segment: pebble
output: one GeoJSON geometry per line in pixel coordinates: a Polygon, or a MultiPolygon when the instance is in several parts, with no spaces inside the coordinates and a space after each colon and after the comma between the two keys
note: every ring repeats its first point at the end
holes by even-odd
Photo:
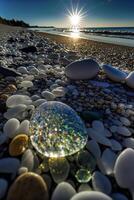
{"type": "Polygon", "coordinates": [[[129,129],[124,126],[119,126],[117,129],[117,133],[124,136],[131,136],[131,131],[130,133],[129,129]]]}
{"type": "Polygon", "coordinates": [[[105,194],[101,192],[93,191],[87,192],[89,191],[83,191],[85,192],[81,192],[73,196],[70,200],[112,200],[112,198],[111,198],[105,194]]]}
{"type": "Polygon", "coordinates": [[[130,88],[134,89],[134,71],[130,72],[130,73],[126,78],[126,83],[130,88]]]}
{"type": "Polygon", "coordinates": [[[92,188],[88,185],[90,184],[84,183],[80,185],[78,189],[78,192],[88,191],[92,191],[92,188]]]}
{"type": "Polygon", "coordinates": [[[32,200],[36,199],[43,200],[48,200],[48,193],[47,186],[42,177],[34,173],[29,172],[21,175],[14,181],[10,188],[8,192],[7,199],[8,200],[17,200],[21,199],[26,200],[32,200]]]}
{"type": "Polygon", "coordinates": [[[67,178],[70,170],[70,166],[66,158],[62,157],[64,158],[50,158],[49,160],[49,164],[50,172],[54,181],[57,183],[59,183],[65,181],[67,178]]]}
{"type": "Polygon", "coordinates": [[[131,124],[131,123],[128,119],[124,117],[120,117],[120,120],[124,126],[130,126],[131,124]]]}
{"type": "Polygon", "coordinates": [[[1,199],[5,196],[8,186],[8,182],[4,179],[0,179],[0,199],[1,199]]]}
{"type": "Polygon", "coordinates": [[[33,87],[33,83],[30,81],[22,81],[20,85],[18,86],[21,88],[25,88],[25,89],[33,87]]]}
{"type": "Polygon", "coordinates": [[[52,195],[52,196],[51,200],[68,200],[72,198],[76,193],[75,189],[68,183],[66,182],[61,182],[63,183],[59,183],[55,189],[52,195]]]}
{"type": "Polygon", "coordinates": [[[8,157],[0,159],[0,173],[4,173],[11,174],[11,178],[14,179],[17,173],[20,166],[20,161],[18,159],[14,158],[11,158],[8,157]]]}
{"type": "Polygon", "coordinates": [[[99,70],[99,66],[97,62],[91,59],[83,59],[85,60],[76,61],[68,65],[65,69],[65,74],[68,78],[72,79],[77,80],[92,79],[93,78],[98,74],[99,70]]]}
{"type": "Polygon", "coordinates": [[[44,99],[39,99],[35,101],[33,102],[35,103],[33,103],[35,107],[37,107],[46,102],[46,100],[44,99]]]}
{"type": "Polygon", "coordinates": [[[102,132],[104,132],[104,126],[102,122],[98,120],[96,120],[92,122],[92,128],[97,131],[102,132]]]}
{"type": "Polygon", "coordinates": [[[3,130],[6,135],[10,138],[11,138],[15,137],[18,130],[20,126],[20,124],[19,120],[18,120],[14,118],[10,119],[5,123],[3,130]]]}
{"type": "Polygon", "coordinates": [[[32,101],[29,96],[23,95],[19,95],[15,94],[17,95],[13,95],[8,98],[6,102],[7,107],[11,108],[21,104],[23,105],[27,105],[32,104],[32,101]]]}
{"type": "Polygon", "coordinates": [[[98,159],[98,157],[99,159],[101,155],[101,151],[99,146],[97,142],[93,140],[91,140],[87,142],[86,146],[88,150],[92,153],[94,157],[98,159]]]}
{"type": "Polygon", "coordinates": [[[0,146],[5,143],[8,139],[7,135],[2,133],[0,133],[0,146]]]}
{"type": "Polygon", "coordinates": [[[118,157],[115,164],[114,169],[114,174],[117,182],[119,186],[123,188],[127,188],[131,190],[132,191],[134,191],[134,175],[133,171],[134,167],[134,150],[129,148],[128,148],[121,152],[121,153],[118,157]]]}
{"type": "Polygon", "coordinates": [[[113,200],[128,200],[128,198],[124,195],[120,193],[113,193],[111,196],[113,200]]]}
{"type": "Polygon", "coordinates": [[[125,147],[134,149],[134,138],[128,137],[130,138],[125,138],[122,143],[123,146],[125,147]]]}
{"type": "Polygon", "coordinates": [[[9,154],[12,156],[18,156],[22,154],[26,149],[28,145],[28,136],[24,134],[20,134],[18,135],[12,139],[11,143],[9,145],[9,154]]]}
{"type": "Polygon", "coordinates": [[[27,149],[23,155],[22,154],[21,163],[21,167],[24,167],[28,168],[28,171],[32,171],[34,167],[34,157],[33,153],[31,149],[27,149]]]}
{"type": "Polygon", "coordinates": [[[109,65],[103,65],[102,67],[104,71],[110,80],[111,78],[112,81],[119,82],[125,82],[125,78],[127,77],[126,73],[125,73],[122,71],[116,68],[109,65]]]}
{"type": "Polygon", "coordinates": [[[23,74],[28,74],[29,73],[26,67],[20,67],[16,70],[20,73],[23,74]]]}
{"type": "Polygon", "coordinates": [[[122,148],[121,144],[117,141],[113,139],[110,140],[110,141],[112,145],[111,144],[111,149],[114,151],[121,151],[122,149],[122,148]]]}
{"type": "Polygon", "coordinates": [[[24,167],[20,167],[18,171],[19,176],[20,175],[28,172],[28,168],[24,167]]]}
{"type": "Polygon", "coordinates": [[[64,97],[66,92],[65,93],[65,88],[63,87],[58,87],[54,89],[53,88],[52,92],[55,96],[56,97],[64,97]]]}
{"type": "Polygon", "coordinates": [[[19,130],[18,128],[17,133],[23,133],[27,135],[29,135],[29,124],[30,124],[29,120],[24,120],[20,123],[19,130]]]}
{"type": "Polygon", "coordinates": [[[55,95],[52,93],[48,91],[44,91],[41,93],[42,97],[44,97],[47,101],[51,101],[55,99],[55,95]]]}
{"type": "Polygon", "coordinates": [[[110,194],[112,190],[112,186],[110,180],[108,178],[98,171],[95,171],[92,176],[92,182],[93,188],[95,191],[99,191],[104,193],[106,194],[110,194]]]}

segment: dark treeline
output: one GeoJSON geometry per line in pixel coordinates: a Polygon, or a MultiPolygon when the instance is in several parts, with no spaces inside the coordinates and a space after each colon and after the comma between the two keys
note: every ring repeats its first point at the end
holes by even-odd
{"type": "Polygon", "coordinates": [[[27,27],[29,27],[29,24],[28,24],[21,20],[16,20],[14,19],[8,20],[4,18],[0,17],[0,24],[3,24],[13,26],[27,27]]]}

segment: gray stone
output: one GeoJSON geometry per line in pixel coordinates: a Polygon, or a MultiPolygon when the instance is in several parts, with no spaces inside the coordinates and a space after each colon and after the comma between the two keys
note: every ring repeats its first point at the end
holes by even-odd
{"type": "Polygon", "coordinates": [[[130,88],[134,89],[134,71],[132,72],[128,75],[126,79],[126,83],[130,88]]]}
{"type": "Polygon", "coordinates": [[[8,182],[5,180],[4,179],[0,179],[0,199],[1,199],[5,196],[8,186],[8,182]]]}
{"type": "Polygon", "coordinates": [[[20,126],[20,123],[17,119],[13,118],[11,119],[9,119],[5,124],[3,129],[5,134],[10,138],[12,138],[16,136],[17,134],[17,132],[20,126]]]}

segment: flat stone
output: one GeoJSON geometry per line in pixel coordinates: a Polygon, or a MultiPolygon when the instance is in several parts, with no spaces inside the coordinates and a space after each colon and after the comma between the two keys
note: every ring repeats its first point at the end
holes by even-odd
{"type": "Polygon", "coordinates": [[[76,193],[75,189],[68,183],[66,182],[61,182],[63,183],[59,183],[55,189],[52,195],[52,196],[51,200],[68,200],[72,198],[76,193]]]}
{"type": "Polygon", "coordinates": [[[25,173],[19,176],[14,182],[11,186],[8,192],[7,199],[8,200],[17,200],[21,199],[26,200],[38,200],[36,199],[43,200],[48,200],[48,193],[47,186],[42,177],[34,173],[32,173],[28,172],[30,173],[25,173]]]}
{"type": "Polygon", "coordinates": [[[21,104],[28,105],[32,104],[32,102],[29,96],[23,95],[13,95],[9,97],[6,102],[7,107],[12,108],[13,107],[21,104]]]}
{"type": "Polygon", "coordinates": [[[21,161],[21,167],[25,167],[28,168],[28,171],[32,171],[34,167],[34,157],[33,153],[31,149],[27,149],[23,155],[21,161]]]}
{"type": "Polygon", "coordinates": [[[29,135],[29,124],[30,124],[29,120],[23,120],[20,125],[18,130],[17,131],[18,134],[22,133],[28,135],[29,135]]]}
{"type": "Polygon", "coordinates": [[[103,88],[107,88],[111,85],[107,82],[104,82],[91,80],[90,83],[94,86],[103,88]]]}
{"type": "Polygon", "coordinates": [[[23,112],[24,114],[25,110],[26,112],[27,106],[23,104],[19,104],[13,107],[8,109],[6,113],[4,113],[4,117],[7,119],[15,118],[20,119],[23,112]]]}
{"type": "Polygon", "coordinates": [[[120,117],[120,120],[124,126],[130,126],[131,124],[131,123],[128,119],[124,117],[120,117]]]}
{"type": "Polygon", "coordinates": [[[0,179],[0,199],[1,199],[5,196],[8,186],[8,182],[5,180],[4,179],[0,179]]]}
{"type": "Polygon", "coordinates": [[[98,171],[95,171],[92,176],[92,182],[93,188],[94,190],[102,192],[106,194],[110,194],[112,190],[112,186],[110,180],[104,175],[98,171]]]}
{"type": "Polygon", "coordinates": [[[134,138],[130,137],[132,138],[125,138],[122,143],[123,146],[125,147],[134,149],[134,138]]]}
{"type": "Polygon", "coordinates": [[[18,86],[21,88],[25,88],[25,89],[33,87],[33,85],[32,81],[22,81],[20,85],[18,86]]]}
{"type": "Polygon", "coordinates": [[[65,69],[65,74],[68,78],[72,79],[77,80],[92,79],[93,78],[98,74],[99,70],[99,66],[97,62],[91,59],[83,59],[85,60],[76,61],[68,65],[65,69]]]}
{"type": "Polygon", "coordinates": [[[52,92],[55,96],[56,97],[61,97],[65,96],[66,92],[64,87],[58,87],[54,89],[53,88],[52,92]]]}
{"type": "Polygon", "coordinates": [[[42,93],[42,97],[44,97],[47,101],[51,101],[55,99],[55,95],[52,93],[48,91],[43,91],[42,93]]]}
{"type": "Polygon", "coordinates": [[[35,101],[34,102],[33,104],[35,104],[33,105],[37,107],[46,102],[46,99],[39,99],[35,101]]]}
{"type": "Polygon", "coordinates": [[[96,157],[94,158],[100,158],[101,154],[101,151],[99,146],[97,142],[93,140],[91,140],[87,142],[86,146],[89,151],[96,157]]]}
{"type": "Polygon", "coordinates": [[[116,68],[109,65],[103,65],[102,67],[104,71],[110,80],[111,78],[112,81],[119,82],[125,82],[125,78],[127,77],[127,74],[120,70],[116,68]]]}
{"type": "Polygon", "coordinates": [[[113,139],[110,140],[110,141],[112,145],[111,148],[113,151],[121,151],[122,149],[122,148],[121,144],[117,141],[113,139]]]}
{"type": "Polygon", "coordinates": [[[131,131],[130,133],[129,129],[124,126],[119,126],[117,129],[117,133],[124,136],[131,136],[131,131]]]}

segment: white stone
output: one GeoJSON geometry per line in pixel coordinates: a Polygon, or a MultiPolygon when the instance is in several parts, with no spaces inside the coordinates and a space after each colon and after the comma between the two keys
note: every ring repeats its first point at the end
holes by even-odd
{"type": "Polygon", "coordinates": [[[41,95],[43,96],[41,97],[44,97],[47,101],[51,101],[55,99],[55,95],[52,93],[48,91],[43,91],[41,95]]]}
{"type": "Polygon", "coordinates": [[[0,179],[0,199],[1,199],[5,196],[8,186],[8,182],[4,179],[0,179]]]}
{"type": "Polygon", "coordinates": [[[134,150],[129,148],[128,148],[121,152],[121,153],[118,157],[115,164],[114,168],[114,172],[116,180],[119,186],[123,188],[127,188],[131,190],[132,191],[134,191],[134,175],[133,171],[134,167],[134,150]]]}
{"type": "Polygon", "coordinates": [[[134,71],[132,72],[127,76],[126,80],[126,84],[130,87],[134,89],[134,71]]]}
{"type": "Polygon", "coordinates": [[[76,80],[88,79],[92,79],[93,78],[98,74],[99,70],[99,66],[97,62],[91,59],[83,59],[85,60],[76,61],[68,65],[65,69],[65,74],[68,78],[76,80]]]}
{"type": "Polygon", "coordinates": [[[129,129],[124,126],[119,126],[117,129],[117,133],[124,136],[131,136],[131,131],[130,133],[129,129]]]}
{"type": "Polygon", "coordinates": [[[10,138],[11,138],[15,137],[18,130],[20,126],[20,124],[19,120],[18,120],[14,118],[10,119],[5,123],[3,130],[6,135],[10,138]]]}
{"type": "Polygon", "coordinates": [[[23,95],[13,95],[9,97],[6,102],[7,107],[11,108],[20,104],[28,105],[33,103],[32,102],[29,96],[23,95]]]}
{"type": "Polygon", "coordinates": [[[13,158],[5,157],[7,158],[0,159],[0,173],[5,173],[13,175],[11,176],[12,180],[16,175],[20,166],[20,161],[18,159],[14,158],[13,158]]]}
{"type": "Polygon", "coordinates": [[[99,191],[104,193],[106,194],[110,194],[112,190],[112,186],[110,180],[104,175],[98,171],[95,171],[92,176],[92,184],[93,188],[95,191],[99,191]]]}
{"type": "Polygon", "coordinates": [[[29,124],[30,124],[29,120],[23,120],[20,125],[19,129],[18,129],[17,133],[22,133],[28,135],[29,135],[29,124]]]}
{"type": "Polygon", "coordinates": [[[22,115],[23,112],[24,114],[25,110],[26,112],[27,106],[23,104],[19,104],[13,107],[8,109],[6,113],[4,113],[4,117],[7,119],[15,118],[20,119],[22,115]]]}
{"type": "Polygon", "coordinates": [[[20,85],[18,86],[21,88],[25,88],[26,89],[32,87],[33,87],[33,83],[30,81],[22,81],[20,85]]]}
{"type": "Polygon", "coordinates": [[[66,92],[64,87],[58,87],[54,89],[53,88],[52,92],[55,96],[56,97],[61,97],[65,96],[65,94],[66,92]]]}
{"type": "Polygon", "coordinates": [[[101,192],[93,191],[88,191],[90,192],[85,191],[83,192],[81,192],[73,196],[70,200],[112,200],[112,198],[105,194],[101,192]]]}
{"type": "Polygon", "coordinates": [[[119,82],[125,82],[125,78],[127,77],[127,74],[120,70],[116,68],[109,65],[103,65],[102,67],[104,71],[110,80],[111,78],[112,81],[119,82]]]}
{"type": "Polygon", "coordinates": [[[35,107],[37,107],[46,102],[46,100],[44,99],[39,99],[33,102],[33,103],[35,107]]]}
{"type": "Polygon", "coordinates": [[[75,189],[68,183],[67,182],[63,182],[59,184],[58,184],[53,193],[52,196],[51,200],[68,200],[72,198],[76,193],[75,189]]]}
{"type": "Polygon", "coordinates": [[[25,167],[28,168],[28,171],[32,171],[34,166],[34,157],[33,152],[29,149],[27,149],[23,155],[21,161],[21,167],[25,167]]]}

